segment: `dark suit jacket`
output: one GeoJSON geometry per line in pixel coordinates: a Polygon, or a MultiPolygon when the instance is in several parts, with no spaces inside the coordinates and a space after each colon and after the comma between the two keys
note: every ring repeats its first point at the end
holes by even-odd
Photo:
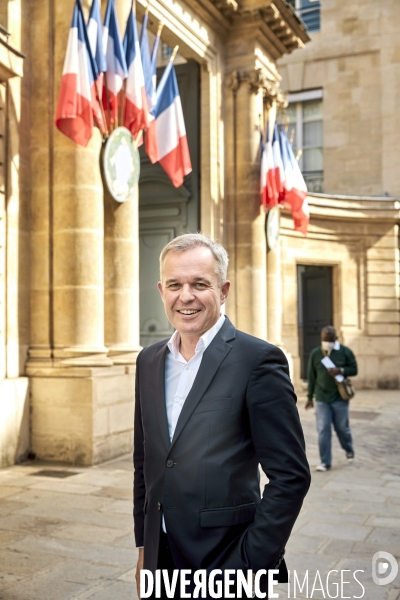
{"type": "Polygon", "coordinates": [[[134,460],[134,515],[136,544],[144,547],[144,568],[154,571],[157,565],[161,518],[164,513],[169,542],[176,566],[180,569],[274,569],[282,554],[309,487],[310,477],[303,435],[286,359],[281,350],[261,340],[239,331],[227,319],[205,352],[196,379],[183,407],[171,444],[168,431],[165,398],[165,361],[168,350],[166,340],[142,350],[137,361],[134,460]],[[259,464],[270,480],[260,497],[259,464]]]}

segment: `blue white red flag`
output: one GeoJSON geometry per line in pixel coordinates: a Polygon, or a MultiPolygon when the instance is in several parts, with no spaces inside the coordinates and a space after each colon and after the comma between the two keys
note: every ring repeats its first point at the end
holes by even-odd
{"type": "Polygon", "coordinates": [[[76,0],[68,40],[56,113],[56,125],[59,130],[75,142],[83,146],[87,145],[92,135],[93,123],[93,116],[92,107],[96,101],[94,72],[97,72],[97,67],[91,53],[81,4],[80,0],[76,0]]]}
{"type": "Polygon", "coordinates": [[[115,8],[115,0],[108,0],[104,21],[103,36],[103,44],[107,68],[106,72],[105,85],[103,89],[103,106],[107,109],[106,114],[112,124],[118,119],[118,112],[119,100],[118,95],[128,74],[124,51],[122,45],[118,24],[115,8]]]}
{"type": "Polygon", "coordinates": [[[124,48],[128,70],[128,74],[125,91],[126,97],[124,124],[131,132],[134,137],[142,130],[148,128],[148,109],[145,86],[142,61],[137,30],[136,20],[132,5],[128,19],[124,39],[124,48]]]}
{"type": "Polygon", "coordinates": [[[87,26],[87,31],[91,52],[97,66],[97,71],[95,79],[97,88],[96,101],[93,107],[93,112],[99,125],[100,130],[104,132],[103,114],[97,98],[101,98],[103,86],[103,73],[107,70],[106,61],[103,44],[103,31],[101,19],[101,15],[100,0],[93,0],[90,10],[87,26]]]}
{"type": "Polygon", "coordinates": [[[157,54],[161,35],[160,33],[161,29],[159,27],[153,46],[151,57],[151,65],[150,70],[152,74],[152,95],[151,104],[150,104],[152,108],[155,106],[157,98],[156,92],[157,84],[157,54]]]}
{"type": "Polygon", "coordinates": [[[265,211],[267,207],[267,176],[268,170],[267,155],[262,131],[260,127],[260,152],[261,158],[260,181],[260,191],[261,203],[265,211]]]}
{"type": "Polygon", "coordinates": [[[304,179],[297,161],[295,157],[290,143],[284,130],[283,126],[281,126],[280,133],[280,139],[285,177],[285,191],[284,206],[291,210],[294,223],[294,229],[299,231],[306,235],[309,222],[309,213],[307,197],[307,188],[304,179]]]}
{"type": "Polygon", "coordinates": [[[284,198],[285,191],[284,186],[285,177],[281,152],[280,145],[278,129],[276,121],[274,125],[274,130],[272,142],[272,148],[274,164],[275,174],[275,180],[276,188],[278,195],[278,200],[281,202],[284,198]]]}
{"type": "Polygon", "coordinates": [[[152,58],[150,54],[149,42],[147,33],[148,13],[146,12],[143,19],[140,37],[140,50],[142,59],[144,78],[148,108],[150,112],[154,108],[156,101],[156,88],[154,84],[154,78],[155,72],[152,70],[157,66],[152,64],[152,58]]]}
{"type": "Polygon", "coordinates": [[[153,111],[154,119],[150,122],[148,131],[151,135],[146,135],[146,150],[151,162],[159,162],[171,180],[174,186],[178,187],[183,184],[184,176],[191,172],[192,168],[187,139],[181,102],[174,66],[170,60],[164,72],[157,89],[157,101],[153,111]]]}
{"type": "Polygon", "coordinates": [[[275,172],[274,157],[271,138],[269,128],[269,124],[267,124],[267,140],[266,144],[267,166],[268,169],[267,174],[267,205],[269,209],[270,209],[277,205],[279,197],[276,185],[275,172]]]}

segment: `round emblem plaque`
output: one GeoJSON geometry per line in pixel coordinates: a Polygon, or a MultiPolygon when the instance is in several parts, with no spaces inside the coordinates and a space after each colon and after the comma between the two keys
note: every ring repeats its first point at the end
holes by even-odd
{"type": "Polygon", "coordinates": [[[275,250],[279,238],[280,230],[280,206],[278,205],[269,210],[266,221],[266,233],[268,249],[275,250]]]}
{"type": "Polygon", "coordinates": [[[135,186],[138,182],[140,173],[140,161],[139,152],[129,130],[124,127],[117,127],[110,135],[105,145],[103,159],[103,166],[106,183],[110,193],[115,200],[122,203],[130,199],[133,195],[135,186]]]}

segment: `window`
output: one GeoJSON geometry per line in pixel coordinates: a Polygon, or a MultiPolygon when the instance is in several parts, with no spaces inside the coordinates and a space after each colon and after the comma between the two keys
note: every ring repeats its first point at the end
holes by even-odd
{"type": "Polygon", "coordinates": [[[312,90],[312,91],[289,94],[289,105],[285,111],[286,117],[290,119],[288,130],[288,136],[292,143],[293,150],[299,161],[299,165],[301,169],[309,191],[319,193],[323,193],[323,173],[324,169],[323,156],[323,113],[322,90],[312,90]]]}
{"type": "Polygon", "coordinates": [[[300,16],[309,32],[315,32],[320,30],[320,8],[321,4],[319,0],[289,0],[289,2],[296,10],[299,16],[300,16]]]}

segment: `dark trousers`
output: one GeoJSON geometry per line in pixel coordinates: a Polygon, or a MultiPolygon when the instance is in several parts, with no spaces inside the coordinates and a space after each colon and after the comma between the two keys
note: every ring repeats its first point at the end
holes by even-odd
{"type": "MultiPolygon", "coordinates": [[[[166,534],[162,531],[160,535],[160,540],[158,560],[157,569],[166,569],[168,572],[170,582],[171,581],[173,572],[176,568],[168,542],[168,538],[166,534]]],[[[163,581],[162,579],[161,588],[161,600],[169,600],[166,594],[163,581]]],[[[180,600],[180,596],[179,579],[178,580],[178,586],[177,584],[174,600],[180,600]]],[[[211,599],[210,598],[207,594],[207,599],[211,599]]],[[[242,598],[245,598],[244,594],[242,598]]],[[[155,595],[152,596],[155,598],[155,595]]],[[[267,598],[263,599],[267,600],[267,598]]]]}
{"type": "MultiPolygon", "coordinates": [[[[160,538],[158,560],[157,569],[162,570],[167,570],[170,582],[172,579],[173,571],[176,567],[169,547],[167,534],[161,531],[160,538]]],[[[169,600],[166,593],[164,586],[163,580],[162,578],[161,589],[161,600],[169,600]]],[[[179,585],[179,579],[176,589],[174,600],[180,600],[179,585]]],[[[153,597],[155,598],[155,594],[153,597]]]]}

